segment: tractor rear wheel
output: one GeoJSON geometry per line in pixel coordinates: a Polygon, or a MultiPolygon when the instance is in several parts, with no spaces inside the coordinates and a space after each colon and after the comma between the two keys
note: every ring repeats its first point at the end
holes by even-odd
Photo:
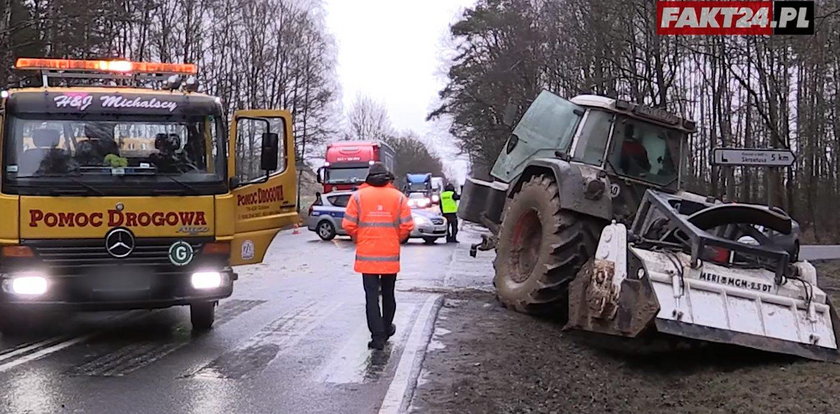
{"type": "Polygon", "coordinates": [[[568,286],[585,262],[594,256],[599,236],[604,224],[597,219],[561,209],[558,187],[552,176],[536,175],[526,182],[510,202],[501,225],[496,251],[494,284],[500,301],[506,306],[520,312],[536,314],[549,314],[565,321],[568,316],[568,286]]]}

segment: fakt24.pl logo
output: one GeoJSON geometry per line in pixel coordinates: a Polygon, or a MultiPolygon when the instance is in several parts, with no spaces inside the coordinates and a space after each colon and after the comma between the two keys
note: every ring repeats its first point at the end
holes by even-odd
{"type": "Polygon", "coordinates": [[[813,35],[815,10],[814,1],[739,1],[713,0],[701,1],[688,0],[684,1],[657,1],[657,33],[663,35],[813,35]]]}

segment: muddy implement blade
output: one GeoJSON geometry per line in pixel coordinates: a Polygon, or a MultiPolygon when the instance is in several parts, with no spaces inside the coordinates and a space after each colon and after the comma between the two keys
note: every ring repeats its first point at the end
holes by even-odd
{"type": "Polygon", "coordinates": [[[649,283],[627,277],[627,270],[639,267],[639,261],[626,255],[626,232],[623,225],[606,226],[602,233],[601,242],[596,253],[596,258],[586,263],[569,286],[569,318],[565,329],[578,329],[605,334],[618,335],[628,337],[637,337],[651,327],[659,308],[655,295],[649,283]]]}
{"type": "Polygon", "coordinates": [[[656,319],[656,328],[658,332],[686,338],[726,344],[732,344],[769,352],[793,355],[813,360],[840,363],[840,354],[834,349],[776,339],[755,335],[742,333],[673,321],[656,319]]]}
{"type": "Polygon", "coordinates": [[[794,263],[788,271],[797,279],[785,277],[782,283],[776,283],[778,271],[758,266],[746,268],[700,260],[692,265],[693,256],[669,245],[657,246],[627,244],[627,229],[622,224],[612,224],[603,230],[595,258],[584,267],[569,287],[570,318],[567,327],[627,337],[637,337],[658,332],[684,338],[749,347],[766,351],[795,355],[811,359],[837,362],[838,317],[825,293],[817,286],[815,269],[807,262],[794,263]]]}
{"type": "Polygon", "coordinates": [[[646,282],[651,285],[660,308],[655,319],[656,331],[668,334],[713,342],[744,346],[771,352],[790,354],[817,360],[838,361],[837,342],[837,316],[824,292],[817,287],[814,267],[804,262],[796,263],[803,277],[802,281],[789,280],[781,285],[775,285],[773,273],[763,269],[734,269],[705,262],[698,268],[694,269],[687,265],[690,257],[678,253],[673,259],[682,271],[662,253],[630,248],[630,252],[641,259],[646,270],[646,282]]]}

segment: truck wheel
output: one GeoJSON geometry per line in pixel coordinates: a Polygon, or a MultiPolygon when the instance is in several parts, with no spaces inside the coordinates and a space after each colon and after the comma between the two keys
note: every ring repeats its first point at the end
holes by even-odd
{"type": "Polygon", "coordinates": [[[202,331],[211,329],[215,319],[215,310],[216,302],[200,302],[198,303],[194,303],[190,305],[190,312],[191,322],[193,330],[202,331]]]}
{"type": "Polygon", "coordinates": [[[438,237],[423,237],[425,244],[434,244],[438,239],[438,237]]]}
{"type": "Polygon", "coordinates": [[[553,178],[539,175],[531,178],[511,200],[501,225],[496,251],[494,284],[499,298],[503,305],[523,313],[550,314],[563,320],[568,317],[568,286],[585,262],[594,256],[599,234],[605,225],[596,219],[560,209],[559,189],[553,178]]]}
{"type": "Polygon", "coordinates": [[[317,226],[316,230],[318,235],[322,240],[326,241],[330,241],[336,237],[336,232],[335,228],[331,222],[327,221],[321,221],[317,226]]]}

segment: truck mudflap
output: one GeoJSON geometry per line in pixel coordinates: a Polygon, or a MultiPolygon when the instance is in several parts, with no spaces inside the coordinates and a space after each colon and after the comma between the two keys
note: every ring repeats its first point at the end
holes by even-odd
{"type": "Polygon", "coordinates": [[[828,297],[817,285],[815,268],[805,261],[794,263],[799,278],[776,283],[775,273],[762,268],[735,268],[702,261],[692,268],[690,256],[681,252],[643,249],[627,244],[627,232],[624,225],[614,223],[603,230],[595,258],[585,265],[569,288],[569,328],[628,337],[637,337],[659,333],[697,340],[742,346],[777,353],[789,354],[816,360],[838,362],[840,358],[837,343],[839,322],[837,314],[828,297]]]}

